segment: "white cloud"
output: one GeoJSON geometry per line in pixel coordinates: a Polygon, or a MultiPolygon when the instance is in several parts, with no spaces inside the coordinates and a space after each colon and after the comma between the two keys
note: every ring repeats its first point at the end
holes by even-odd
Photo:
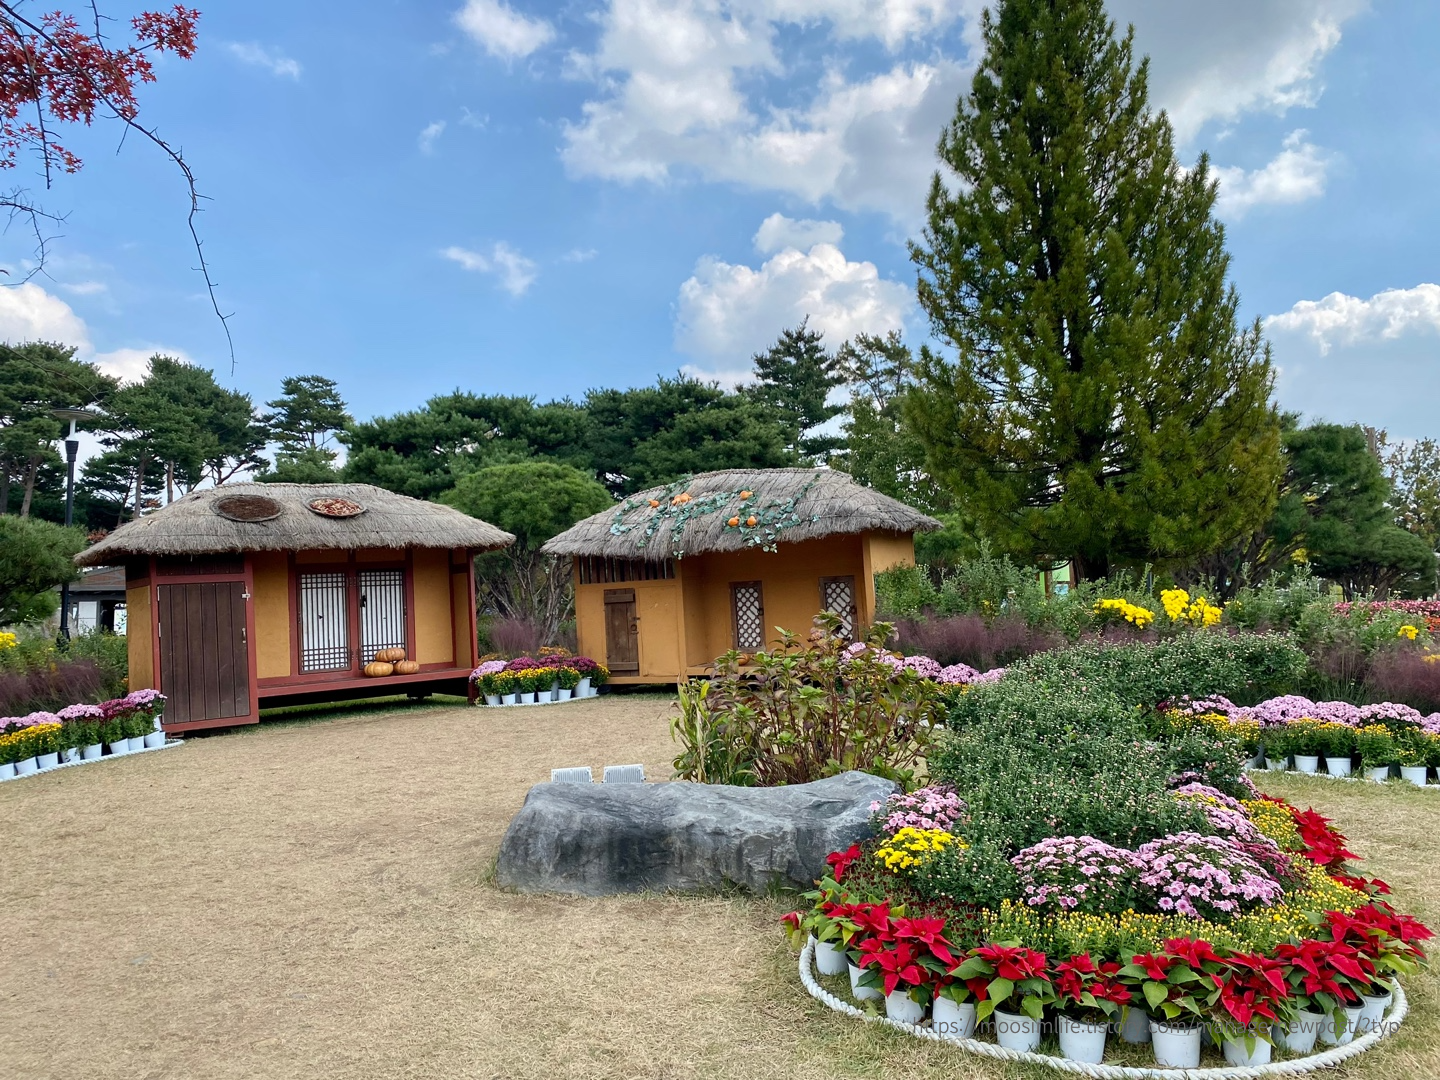
{"type": "Polygon", "coordinates": [[[103,282],[91,280],[69,283],[58,283],[60,288],[72,294],[81,296],[101,294],[108,291],[108,285],[103,282]]]}
{"type": "Polygon", "coordinates": [[[593,248],[575,248],[562,255],[560,261],[567,263],[580,263],[587,262],[595,258],[598,254],[598,250],[593,248]]]}
{"type": "Polygon", "coordinates": [[[1303,334],[1317,346],[1321,355],[1327,355],[1335,344],[1349,345],[1380,340],[1393,340],[1412,333],[1440,333],[1440,284],[1423,283],[1412,288],[1384,290],[1367,300],[1336,291],[1317,301],[1299,301],[1290,311],[1268,317],[1265,321],[1268,331],[1303,334]]]}
{"type": "Polygon", "coordinates": [[[818,242],[838,246],[844,237],[843,227],[837,222],[806,219],[791,219],[777,212],[772,214],[762,222],[753,239],[756,251],[762,254],[769,254],[788,247],[807,251],[818,242]]]}
{"type": "Polygon", "coordinates": [[[429,154],[433,152],[435,143],[446,128],[446,122],[442,120],[437,120],[424,127],[418,137],[418,146],[422,153],[429,154]]]}
{"type": "Polygon", "coordinates": [[[524,58],[549,42],[556,36],[553,26],[545,19],[533,19],[515,11],[500,0],[467,0],[464,7],[455,15],[455,22],[491,55],[503,59],[524,58]]]}
{"type": "Polygon", "coordinates": [[[282,54],[272,51],[257,43],[232,42],[227,44],[228,51],[243,63],[268,69],[274,76],[298,80],[302,73],[302,67],[299,62],[282,54]]]}
{"type": "Polygon", "coordinates": [[[1135,24],[1137,53],[1151,55],[1151,98],[1168,110],[1182,143],[1191,141],[1208,121],[1228,122],[1254,110],[1282,114],[1290,108],[1314,105],[1323,90],[1321,62],[1340,43],[1344,24],[1369,8],[1369,0],[1209,0],[1205,3],[1156,4],[1153,0],[1110,0],[1109,12],[1122,29],[1128,23],[1135,24]]]}
{"type": "Polygon", "coordinates": [[[163,346],[131,347],[96,353],[87,324],[65,301],[51,294],[32,281],[13,288],[0,288],[0,340],[12,343],[34,340],[43,340],[76,347],[79,358],[95,362],[104,372],[129,381],[141,380],[146,374],[148,359],[157,353],[176,357],[188,363],[194,363],[183,351],[163,346]]]}
{"type": "Polygon", "coordinates": [[[1220,184],[1217,205],[1220,215],[1238,219],[1254,206],[1266,204],[1292,204],[1319,197],[1324,191],[1328,161],[1326,155],[1306,138],[1307,132],[1303,129],[1292,132],[1284,141],[1281,152],[1262,168],[1248,172],[1239,167],[1216,167],[1214,173],[1220,184]]]}
{"type": "MultiPolygon", "coordinates": [[[[594,84],[594,92],[563,130],[562,156],[570,173],[624,182],[666,182],[679,174],[785,193],[812,204],[827,202],[846,210],[881,210],[909,228],[919,220],[927,184],[936,166],[934,143],[969,85],[981,0],[610,0],[598,17],[602,32],[594,52],[570,54],[571,71],[594,84]],[[787,27],[806,28],[803,61],[814,55],[817,30],[828,72],[808,84],[786,79],[792,62],[787,27]],[[873,40],[892,51],[922,39],[926,54],[876,64],[872,51],[851,54],[844,47],[873,40]]],[[[1365,8],[1368,0],[1219,0],[1203,5],[1117,0],[1111,12],[1120,24],[1137,23],[1137,51],[1152,53],[1152,100],[1170,111],[1183,141],[1193,140],[1205,123],[1314,104],[1322,90],[1321,63],[1338,43],[1345,24],[1365,8]]],[[[1306,197],[1323,179],[1323,162],[1315,148],[1286,148],[1230,205],[1253,205],[1265,199],[1306,197]]],[[[1232,192],[1244,187],[1237,169],[1228,171],[1232,192]]]]}
{"type": "Polygon", "coordinates": [[[823,332],[833,346],[859,332],[883,333],[902,328],[914,301],[909,286],[881,278],[874,263],[848,260],[833,244],[817,243],[806,253],[791,247],[777,252],[758,269],[730,263],[709,256],[699,259],[693,274],[680,288],[675,329],[676,345],[683,352],[716,368],[734,374],[749,357],[772,343],[782,329],[795,326],[808,317],[810,328],[823,332]]]}
{"type": "Polygon", "coordinates": [[[456,246],[448,247],[441,252],[442,256],[455,262],[465,270],[495,275],[503,289],[517,298],[525,293],[537,278],[536,264],[502,241],[494,244],[488,255],[456,246]]]}

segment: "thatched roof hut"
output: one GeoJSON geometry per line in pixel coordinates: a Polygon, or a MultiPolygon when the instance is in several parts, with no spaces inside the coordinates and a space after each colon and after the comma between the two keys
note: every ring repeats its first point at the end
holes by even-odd
{"type": "Polygon", "coordinates": [[[826,469],[726,469],[695,475],[681,482],[644,491],[607,510],[585,519],[547,542],[541,550],[552,555],[657,560],[794,543],[835,535],[881,532],[910,534],[942,528],[940,522],[893,498],[856,483],[847,473],[826,469]],[[727,523],[743,512],[740,527],[727,523]],[[755,527],[744,526],[752,514],[758,519],[755,527]],[[690,496],[677,506],[677,498],[690,496]]]}
{"type": "Polygon", "coordinates": [[[79,566],[97,566],[119,563],[138,556],[204,555],[232,552],[379,549],[453,549],[492,550],[514,543],[512,534],[446,506],[402,496],[374,486],[359,484],[280,484],[234,483],[187,494],[159,511],[126,524],[77,556],[79,566]],[[322,499],[345,500],[358,506],[361,512],[339,518],[316,511],[311,505],[322,499]]]}

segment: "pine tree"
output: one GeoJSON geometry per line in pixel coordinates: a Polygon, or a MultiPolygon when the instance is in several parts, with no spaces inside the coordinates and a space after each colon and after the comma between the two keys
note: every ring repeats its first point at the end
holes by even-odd
{"type": "Polygon", "coordinates": [[[1223,228],[1212,216],[1217,192],[1204,155],[1191,170],[1178,164],[1169,120],[1147,105],[1147,61],[1133,62],[1132,32],[1118,39],[1101,0],[1002,0],[982,21],[986,55],[939,144],[940,158],[959,180],[952,191],[937,173],[928,200],[928,226],[910,253],[920,269],[919,300],[952,358],[922,349],[917,386],[906,399],[906,415],[926,449],[930,470],[999,545],[1022,557],[1072,559],[1082,577],[1100,577],[1114,565],[1192,559],[1262,525],[1274,504],[1281,467],[1278,416],[1269,399],[1274,377],[1259,325],[1238,327],[1238,295],[1228,284],[1223,228]]]}
{"type": "Polygon", "coordinates": [[[748,388],[749,395],[774,409],[794,431],[794,448],[805,457],[824,459],[845,444],[845,439],[830,435],[808,435],[804,434],[843,412],[844,406],[827,404],[830,391],[842,384],[836,361],[824,348],[822,333],[810,330],[806,318],[797,328],[784,330],[769,350],[751,357],[758,380],[748,388]]]}

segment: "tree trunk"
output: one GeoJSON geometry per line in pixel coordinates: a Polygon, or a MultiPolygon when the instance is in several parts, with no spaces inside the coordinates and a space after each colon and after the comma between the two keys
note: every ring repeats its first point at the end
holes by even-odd
{"type": "Polygon", "coordinates": [[[24,493],[19,517],[27,518],[30,511],[38,468],[41,458],[33,455],[29,460],[25,478],[24,493]]]}
{"type": "Polygon", "coordinates": [[[9,514],[8,503],[11,485],[10,464],[7,459],[0,459],[0,514],[9,514]]]}
{"type": "Polygon", "coordinates": [[[174,464],[170,461],[166,461],[166,502],[167,506],[173,502],[174,474],[174,464]]]}

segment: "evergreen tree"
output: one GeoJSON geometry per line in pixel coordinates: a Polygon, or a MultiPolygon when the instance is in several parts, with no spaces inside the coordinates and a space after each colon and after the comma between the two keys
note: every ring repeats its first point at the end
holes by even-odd
{"type": "Polygon", "coordinates": [[[274,467],[257,476],[258,480],[270,482],[318,483],[339,479],[335,464],[338,453],[328,445],[337,433],[354,422],[334,381],[318,375],[288,376],[283,379],[280,398],[265,403],[268,410],[262,420],[269,440],[277,444],[274,467]]]}
{"type": "Polygon", "coordinates": [[[823,460],[846,444],[844,439],[833,435],[805,435],[810,431],[843,412],[844,406],[828,404],[829,393],[844,382],[838,371],[836,358],[830,355],[823,346],[823,333],[808,329],[808,317],[796,329],[786,329],[769,349],[752,357],[757,379],[746,391],[750,396],[774,409],[792,431],[792,446],[805,457],[823,460]]]}
{"type": "Polygon", "coordinates": [[[1119,40],[1100,0],[1003,0],[982,18],[986,54],[938,149],[959,182],[952,192],[937,173],[928,200],[928,226],[910,252],[920,271],[919,298],[936,336],[954,351],[951,359],[923,349],[905,411],[936,476],[1002,549],[1029,559],[1069,558],[1082,578],[1102,576],[1115,564],[1194,559],[1256,528],[1271,514],[1281,468],[1278,417],[1270,401],[1273,373],[1258,324],[1240,329],[1221,225],[1211,217],[1217,192],[1205,156],[1188,171],[1177,162],[1170,123],[1147,104],[1147,61],[1133,63],[1131,32],[1119,40]]]}

